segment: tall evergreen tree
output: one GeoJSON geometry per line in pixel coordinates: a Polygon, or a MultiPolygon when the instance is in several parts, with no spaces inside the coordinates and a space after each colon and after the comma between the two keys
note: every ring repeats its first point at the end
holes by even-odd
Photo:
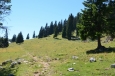
{"type": "Polygon", "coordinates": [[[4,41],[4,46],[7,47],[9,46],[8,36],[8,32],[6,27],[6,31],[4,41]]]}
{"type": "Polygon", "coordinates": [[[44,29],[44,37],[47,37],[48,35],[48,31],[49,33],[48,28],[48,24],[46,22],[46,25],[44,29]]]}
{"type": "Polygon", "coordinates": [[[64,23],[62,33],[62,38],[66,38],[66,30],[67,24],[67,20],[65,18],[64,23]]]}
{"type": "Polygon", "coordinates": [[[33,33],[33,38],[35,38],[35,30],[33,33]]]}
{"type": "Polygon", "coordinates": [[[54,33],[54,26],[52,21],[50,24],[49,31],[50,29],[49,33],[50,31],[50,35],[54,33]]]}
{"type": "Polygon", "coordinates": [[[79,36],[79,31],[78,33],[79,29],[77,25],[79,25],[81,23],[81,19],[82,15],[80,12],[78,12],[76,18],[76,36],[79,36]]]}
{"type": "Polygon", "coordinates": [[[16,42],[16,43],[20,43],[24,42],[22,32],[20,32],[17,37],[16,42]]]}
{"type": "Polygon", "coordinates": [[[8,38],[4,38],[4,43],[3,41],[4,47],[8,47],[9,45],[8,38]]]}
{"type": "Polygon", "coordinates": [[[67,39],[70,40],[71,40],[71,38],[73,30],[73,20],[74,18],[72,14],[71,14],[68,19],[66,30],[67,39]]]}
{"type": "Polygon", "coordinates": [[[39,33],[38,38],[43,38],[43,30],[44,32],[43,27],[41,27],[39,33]]]}
{"type": "Polygon", "coordinates": [[[54,34],[53,38],[56,38],[57,37],[59,33],[58,30],[58,26],[56,25],[55,27],[54,34]]]}
{"type": "Polygon", "coordinates": [[[26,39],[29,39],[29,34],[28,32],[26,39]]]}
{"type": "MultiPolygon", "coordinates": [[[[55,21],[53,29],[53,34],[55,30],[55,29],[57,26],[57,21],[55,21]]],[[[58,28],[57,29],[58,31],[58,28]]]]}
{"type": "Polygon", "coordinates": [[[59,32],[62,32],[62,19],[60,23],[59,21],[58,24],[59,32]]]}
{"type": "Polygon", "coordinates": [[[11,42],[16,42],[16,35],[14,34],[11,40],[11,42]]]}
{"type": "MultiPolygon", "coordinates": [[[[108,0],[87,0],[83,2],[83,3],[86,8],[83,10],[82,11],[82,15],[81,24],[79,24],[80,31],[80,35],[83,40],[84,40],[88,37],[90,37],[92,40],[97,39],[98,43],[97,45],[97,49],[101,49],[102,48],[101,41],[101,36],[104,34],[109,34],[107,33],[113,31],[114,33],[115,31],[114,31],[115,27],[110,25],[111,19],[108,23],[108,16],[111,12],[112,10],[109,8],[108,10],[107,1],[108,0]],[[110,29],[111,27],[111,30],[110,29]]],[[[113,21],[115,19],[114,17],[113,21]]]]}

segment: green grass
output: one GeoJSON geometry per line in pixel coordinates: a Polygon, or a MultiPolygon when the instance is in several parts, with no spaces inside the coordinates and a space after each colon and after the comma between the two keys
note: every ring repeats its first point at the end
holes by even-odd
{"type": "MultiPolygon", "coordinates": [[[[35,74],[33,73],[37,71],[41,72],[41,76],[114,76],[115,74],[115,69],[111,68],[110,69],[110,65],[114,63],[115,61],[115,53],[113,52],[108,53],[90,54],[86,54],[86,51],[94,49],[97,47],[97,43],[96,41],[92,42],[84,42],[79,40],[73,41],[69,41],[65,39],[63,39],[59,36],[58,38],[60,39],[53,39],[53,38],[51,35],[50,37],[39,39],[37,39],[25,40],[23,44],[19,45],[15,44],[16,43],[11,43],[9,47],[7,48],[0,48],[0,63],[1,63],[6,60],[11,59],[13,60],[17,58],[21,58],[26,60],[30,62],[30,63],[27,64],[23,63],[22,64],[17,67],[19,67],[17,72],[16,75],[17,76],[24,76],[22,75],[32,76],[35,74]],[[91,57],[95,57],[97,61],[98,62],[91,63],[89,62],[89,58],[91,57]],[[41,63],[41,61],[49,64],[50,65],[46,67],[47,69],[45,70],[48,70],[43,72],[44,66],[45,65],[41,63]],[[75,69],[75,71],[71,72],[67,71],[68,68],[72,68],[71,67],[75,69]],[[77,59],[72,59],[73,54],[74,55],[80,57],[77,59]],[[33,57],[37,57],[38,61],[36,62],[34,62],[33,57]],[[102,61],[98,60],[101,58],[104,60],[102,61]],[[76,64],[73,64],[74,63],[76,64]]],[[[102,43],[103,46],[107,47],[112,46],[110,47],[115,47],[115,40],[112,42],[106,43],[102,43]]]]}

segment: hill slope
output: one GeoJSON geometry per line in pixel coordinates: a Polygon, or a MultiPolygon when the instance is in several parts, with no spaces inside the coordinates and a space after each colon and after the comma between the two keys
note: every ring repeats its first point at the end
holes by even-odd
{"type": "MultiPolygon", "coordinates": [[[[24,60],[28,62],[26,63],[23,61],[21,65],[20,64],[16,73],[16,76],[21,76],[25,75],[30,76],[36,75],[35,76],[39,75],[44,76],[85,76],[93,76],[91,75],[99,76],[103,76],[107,75],[111,76],[115,74],[113,69],[110,68],[110,65],[114,63],[115,59],[114,61],[115,53],[113,52],[108,53],[92,54],[86,54],[86,51],[89,50],[94,49],[97,47],[97,43],[96,41],[92,42],[83,42],[79,40],[73,41],[69,41],[65,39],[62,39],[59,35],[59,39],[53,39],[52,36],[44,38],[40,39],[37,39],[25,40],[24,44],[18,45],[12,42],[8,48],[0,48],[0,63],[1,63],[6,60],[10,59],[14,60],[18,58],[19,58],[24,60]],[[89,58],[92,57],[96,58],[97,62],[91,63],[89,62],[89,58]],[[68,68],[74,68],[75,70],[71,72],[67,71],[68,68]],[[74,57],[75,55],[75,58],[71,58],[74,57]]],[[[101,44],[105,46],[108,47],[110,46],[113,47],[115,46],[115,40],[112,42],[107,43],[103,43],[101,44]]]]}

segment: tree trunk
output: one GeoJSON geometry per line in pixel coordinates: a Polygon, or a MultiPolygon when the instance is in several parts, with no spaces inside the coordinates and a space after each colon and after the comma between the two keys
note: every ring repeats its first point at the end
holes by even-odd
{"type": "Polygon", "coordinates": [[[101,44],[100,35],[98,37],[98,44],[97,49],[99,49],[103,46],[101,44]]]}

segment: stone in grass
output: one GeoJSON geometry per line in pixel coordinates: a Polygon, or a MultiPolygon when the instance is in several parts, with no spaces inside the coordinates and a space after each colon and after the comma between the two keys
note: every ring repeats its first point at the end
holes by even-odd
{"type": "Polygon", "coordinates": [[[96,62],[96,59],[92,57],[88,60],[91,62],[96,62]]]}
{"type": "Polygon", "coordinates": [[[14,74],[10,74],[7,76],[16,76],[14,74]]]}
{"type": "Polygon", "coordinates": [[[111,68],[115,68],[115,63],[113,64],[111,64],[111,68]]]}
{"type": "Polygon", "coordinates": [[[72,59],[78,59],[78,57],[74,55],[73,57],[72,55],[72,59]]]}
{"type": "Polygon", "coordinates": [[[68,68],[67,72],[68,71],[74,71],[74,68],[68,68]]]}
{"type": "Polygon", "coordinates": [[[14,68],[16,64],[19,64],[15,61],[11,63],[10,67],[13,68],[14,68]]]}
{"type": "Polygon", "coordinates": [[[3,69],[2,65],[1,67],[0,65],[0,69],[3,69]]]}

